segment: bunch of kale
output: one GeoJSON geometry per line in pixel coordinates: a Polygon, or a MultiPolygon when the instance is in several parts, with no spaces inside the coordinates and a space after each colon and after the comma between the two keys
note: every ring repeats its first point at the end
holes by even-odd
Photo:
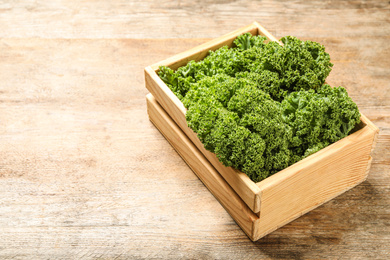
{"type": "Polygon", "coordinates": [[[224,47],[210,52],[208,56],[199,62],[192,61],[175,71],[163,66],[159,69],[159,76],[181,100],[187,109],[186,118],[189,126],[198,136],[206,149],[214,153],[225,166],[231,166],[244,172],[255,182],[259,181],[337,141],[348,135],[360,121],[360,114],[356,105],[351,99],[343,87],[332,88],[324,83],[333,65],[323,46],[316,42],[300,40],[289,36],[281,39],[282,45],[275,42],[265,43],[265,37],[252,35],[248,33],[237,37],[232,48],[224,47]]]}

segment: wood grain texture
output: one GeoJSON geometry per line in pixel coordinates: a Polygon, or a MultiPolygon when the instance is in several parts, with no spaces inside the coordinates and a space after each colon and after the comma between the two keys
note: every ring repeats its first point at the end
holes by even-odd
{"type": "Polygon", "coordinates": [[[327,1],[315,0],[282,1],[266,0],[259,1],[239,0],[207,0],[203,1],[183,0],[163,0],[159,1],[149,0],[118,0],[114,1],[100,0],[87,0],[83,1],[73,0],[64,1],[56,0],[52,1],[36,0],[0,1],[1,14],[0,19],[1,28],[0,37],[22,38],[27,37],[52,38],[201,38],[214,38],[257,20],[274,35],[278,37],[289,34],[301,37],[306,37],[310,35],[320,37],[373,37],[379,35],[388,35],[390,31],[388,24],[389,2],[384,0],[346,1],[331,0],[327,1]],[[362,27],[366,30],[358,30],[362,27]]]}
{"type": "Polygon", "coordinates": [[[390,239],[390,73],[390,30],[388,1],[189,1],[0,1],[0,259],[55,259],[100,258],[106,259],[187,258],[199,259],[328,258],[388,259],[390,239]],[[328,81],[331,85],[344,85],[361,111],[380,128],[369,177],[365,182],[253,244],[148,119],[146,110],[143,68],[199,44],[254,21],[258,21],[277,37],[292,35],[321,42],[331,55],[334,66],[328,81]],[[146,40],[133,38],[161,38],[146,40]]]}

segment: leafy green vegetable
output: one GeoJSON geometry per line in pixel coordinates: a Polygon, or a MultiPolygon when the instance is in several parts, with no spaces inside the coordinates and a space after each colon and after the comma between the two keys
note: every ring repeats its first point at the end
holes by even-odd
{"type": "Polygon", "coordinates": [[[289,147],[300,151],[301,156],[306,157],[327,146],[332,143],[337,141],[347,136],[360,121],[360,114],[356,105],[348,95],[345,89],[341,87],[333,88],[325,84],[316,92],[313,90],[294,92],[290,94],[287,98],[282,101],[283,113],[284,122],[292,127],[294,138],[289,147]]]}
{"type": "Polygon", "coordinates": [[[215,51],[210,51],[207,57],[197,62],[191,61],[186,65],[174,71],[167,67],[160,67],[159,76],[181,100],[187,109],[186,118],[189,127],[195,131],[207,150],[215,153],[220,161],[226,166],[231,166],[244,172],[254,181],[259,181],[343,138],[349,134],[360,121],[360,115],[357,107],[342,87],[332,88],[324,83],[333,65],[323,46],[316,42],[302,41],[294,37],[288,36],[281,39],[283,46],[275,42],[265,43],[265,37],[251,35],[247,33],[237,37],[232,48],[225,46],[215,51]]]}

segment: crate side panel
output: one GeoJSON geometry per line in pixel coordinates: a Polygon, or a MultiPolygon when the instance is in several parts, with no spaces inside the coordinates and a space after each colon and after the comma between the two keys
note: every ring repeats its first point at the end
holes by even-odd
{"type": "Polygon", "coordinates": [[[334,148],[334,151],[328,153],[315,163],[311,160],[307,160],[304,166],[301,164],[299,170],[281,182],[275,182],[275,185],[266,185],[262,190],[262,194],[261,211],[258,232],[258,236],[262,236],[289,222],[362,182],[367,178],[367,168],[370,161],[370,156],[372,141],[375,133],[366,127],[355,136],[355,140],[349,140],[345,143],[340,141],[334,148]]]}
{"type": "Polygon", "coordinates": [[[375,147],[377,142],[377,138],[379,133],[379,128],[372,123],[367,117],[362,114],[361,115],[361,121],[367,125],[374,133],[373,140],[371,148],[371,153],[372,153],[375,147]]]}
{"type": "Polygon", "coordinates": [[[165,137],[190,167],[199,178],[240,226],[248,236],[252,239],[252,234],[253,222],[259,218],[255,215],[226,182],[215,169],[167,114],[150,94],[147,97],[148,112],[150,119],[153,123],[165,137]]]}

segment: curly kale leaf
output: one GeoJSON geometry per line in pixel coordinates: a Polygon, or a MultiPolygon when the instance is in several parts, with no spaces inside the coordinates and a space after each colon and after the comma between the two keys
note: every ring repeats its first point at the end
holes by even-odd
{"type": "Polygon", "coordinates": [[[323,85],[326,78],[329,74],[333,65],[330,61],[330,57],[328,53],[325,52],[325,48],[317,42],[307,41],[304,42],[294,37],[288,36],[282,38],[281,41],[284,45],[281,55],[283,58],[283,71],[280,72],[282,76],[283,80],[281,84],[287,88],[296,91],[303,89],[307,90],[310,89],[316,89],[323,85]]]}
{"type": "Polygon", "coordinates": [[[289,93],[303,89],[307,90],[312,89],[317,89],[324,84],[326,78],[329,74],[333,65],[330,61],[330,57],[321,44],[310,41],[302,41],[294,37],[289,36],[281,38],[282,46],[275,42],[271,42],[265,43],[265,37],[261,36],[255,36],[247,33],[237,37],[234,42],[236,48],[229,48],[225,46],[215,51],[210,51],[208,56],[202,60],[197,62],[193,61],[175,71],[163,66],[160,69],[159,74],[161,78],[180,98],[184,97],[191,88],[192,83],[200,81],[205,77],[209,77],[220,74],[232,77],[243,77],[248,76],[249,79],[258,83],[258,87],[264,91],[270,94],[273,99],[280,101],[289,93]]]}
{"type": "Polygon", "coordinates": [[[343,87],[333,88],[323,84],[332,67],[329,55],[321,44],[309,41],[303,41],[291,36],[282,38],[282,46],[276,42],[265,43],[265,37],[251,35],[247,33],[237,37],[232,48],[225,46],[215,51],[210,51],[207,57],[198,62],[192,61],[174,71],[168,67],[160,66],[159,76],[179,98],[187,109],[186,118],[189,127],[195,132],[206,149],[214,153],[225,166],[231,166],[246,173],[254,181],[260,181],[273,174],[339,140],[348,135],[359,122],[360,115],[357,107],[343,87]]]}
{"type": "Polygon", "coordinates": [[[168,67],[164,66],[160,66],[159,71],[159,76],[175,94],[181,101],[191,87],[191,84],[195,82],[193,78],[189,76],[189,77],[183,77],[180,68],[178,71],[174,71],[168,67]]]}
{"type": "Polygon", "coordinates": [[[260,74],[263,70],[277,73],[280,80],[280,89],[288,92],[312,89],[317,89],[324,83],[326,78],[329,74],[333,65],[330,61],[330,57],[323,46],[318,43],[310,41],[302,41],[294,37],[289,36],[281,38],[282,46],[275,42],[271,42],[260,47],[256,47],[249,49],[243,55],[247,62],[247,70],[260,74]]]}
{"type": "Polygon", "coordinates": [[[236,73],[236,78],[242,78],[252,82],[256,84],[257,88],[270,95],[271,98],[277,101],[281,101],[287,94],[288,92],[285,90],[281,88],[279,74],[275,72],[272,72],[267,70],[263,70],[257,73],[245,71],[243,72],[236,73]]]}
{"type": "Polygon", "coordinates": [[[236,90],[241,87],[241,83],[234,78],[223,74],[218,74],[210,77],[205,77],[192,85],[192,88],[188,91],[186,95],[182,100],[185,107],[188,108],[193,104],[194,104],[201,98],[211,99],[220,102],[225,108],[229,100],[236,90]]]}
{"type": "Polygon", "coordinates": [[[247,50],[252,48],[255,47],[263,46],[265,44],[264,42],[266,39],[266,37],[262,36],[257,36],[253,37],[250,33],[244,33],[246,34],[239,35],[234,41],[234,43],[239,50],[247,50]]]}
{"type": "Polygon", "coordinates": [[[193,101],[188,107],[186,117],[189,127],[197,133],[205,148],[216,154],[220,161],[226,166],[232,166],[243,171],[256,181],[264,178],[288,166],[291,159],[291,153],[288,149],[289,139],[291,139],[291,128],[283,123],[281,104],[271,99],[270,95],[257,88],[256,84],[246,79],[228,78],[224,79],[219,75],[204,79],[198,83],[198,88],[190,90],[185,98],[189,98],[193,101]]]}
{"type": "Polygon", "coordinates": [[[294,138],[289,146],[298,149],[301,156],[306,157],[323,148],[330,144],[335,142],[347,136],[360,121],[360,114],[356,105],[348,95],[345,89],[341,87],[332,88],[328,85],[324,85],[315,92],[314,90],[294,92],[290,94],[287,98],[282,101],[283,113],[283,117],[285,122],[292,127],[294,138]]]}

